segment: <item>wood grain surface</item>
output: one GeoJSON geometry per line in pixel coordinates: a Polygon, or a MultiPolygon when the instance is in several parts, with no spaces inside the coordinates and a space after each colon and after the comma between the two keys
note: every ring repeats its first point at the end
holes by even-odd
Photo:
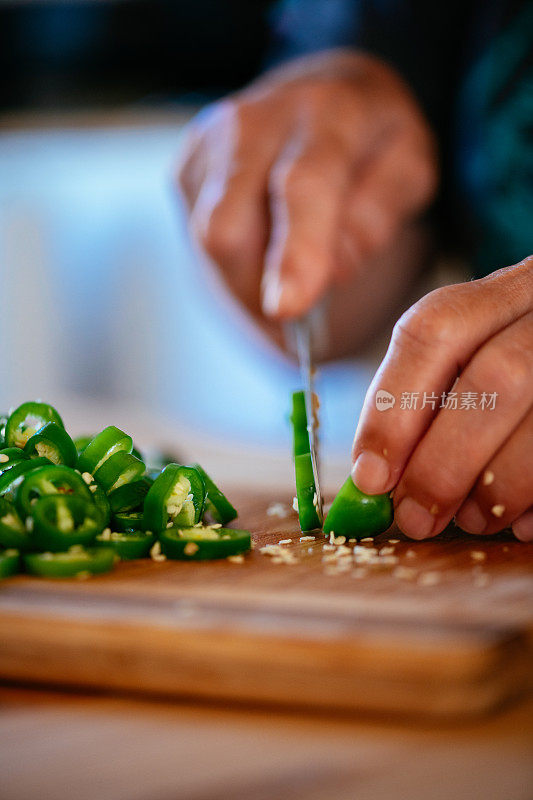
{"type": "Polygon", "coordinates": [[[526,692],[533,616],[532,548],[503,533],[497,537],[471,537],[453,529],[428,542],[411,542],[394,529],[363,547],[390,548],[370,566],[354,562],[337,572],[323,537],[301,542],[296,515],[291,511],[285,519],[267,515],[267,508],[277,498],[247,494],[235,497],[241,514],[238,525],[253,530],[255,550],[240,563],[227,562],[193,563],[143,561],[120,563],[113,573],[84,581],[48,581],[19,576],[3,583],[0,589],[0,679],[175,696],[214,698],[234,702],[268,703],[349,710],[359,709],[449,716],[472,715],[489,711],[526,692]],[[293,564],[276,563],[260,549],[290,538],[292,542],[281,546],[293,555],[293,564]]]}

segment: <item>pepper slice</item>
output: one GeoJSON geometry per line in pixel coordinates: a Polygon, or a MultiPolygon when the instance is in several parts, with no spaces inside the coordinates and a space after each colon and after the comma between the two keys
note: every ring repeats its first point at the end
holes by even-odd
{"type": "Polygon", "coordinates": [[[356,487],[351,477],[348,477],[336,496],[329,511],[324,524],[324,532],[356,538],[381,533],[389,528],[393,520],[393,508],[389,494],[373,495],[366,495],[356,487]]]}
{"type": "Polygon", "coordinates": [[[27,571],[31,574],[47,578],[60,578],[85,577],[91,574],[96,574],[108,572],[112,569],[116,557],[113,548],[98,546],[87,548],[74,544],[68,551],[55,553],[48,552],[28,554],[24,556],[24,564],[27,571]]]}
{"type": "Polygon", "coordinates": [[[64,428],[63,422],[59,414],[51,405],[40,402],[26,402],[21,405],[11,413],[6,423],[5,436],[7,445],[11,447],[15,446],[23,448],[30,437],[32,436],[49,422],[53,422],[64,428]]]}
{"type": "Polygon", "coordinates": [[[0,579],[9,577],[19,572],[20,570],[20,555],[18,550],[10,548],[11,549],[0,550],[0,579]]]}
{"type": "Polygon", "coordinates": [[[7,498],[13,498],[19,485],[22,481],[24,476],[45,465],[50,465],[49,459],[44,458],[37,458],[39,459],[21,461],[17,462],[14,466],[0,475],[0,496],[4,496],[7,498]]]}
{"type": "Polygon", "coordinates": [[[139,480],[131,482],[117,488],[109,493],[108,498],[111,509],[114,513],[130,511],[141,507],[153,481],[146,477],[144,477],[139,480]]]}
{"type": "MultiPolygon", "coordinates": [[[[76,494],[88,501],[92,501],[92,495],[80,474],[76,471],[63,465],[48,465],[32,470],[25,478],[17,489],[15,501],[19,513],[25,517],[31,514],[33,501],[45,495],[56,494],[76,494]]],[[[37,460],[28,462],[35,464],[37,460]]]]}
{"type": "Polygon", "coordinates": [[[203,510],[205,499],[205,486],[201,475],[195,468],[174,464],[168,464],[154,482],[145,498],[144,513],[145,529],[155,532],[161,531],[176,518],[183,508],[186,501],[191,500],[194,506],[194,522],[198,521],[203,510]]]}
{"type": "Polygon", "coordinates": [[[113,529],[119,532],[123,532],[144,531],[144,515],[142,511],[136,511],[132,512],[120,512],[113,515],[112,524],[113,529]]]}
{"type": "Polygon", "coordinates": [[[117,452],[104,461],[102,465],[95,470],[94,475],[95,479],[105,490],[109,495],[116,490],[125,485],[137,479],[144,474],[146,468],[144,463],[131,454],[124,452],[117,452]]]}
{"type": "Polygon", "coordinates": [[[237,517],[237,511],[223,493],[205,471],[198,463],[192,465],[199,473],[203,480],[207,494],[205,506],[205,510],[209,512],[216,522],[224,524],[228,523],[237,517]]]}
{"type": "Polygon", "coordinates": [[[55,464],[64,464],[70,467],[75,467],[78,459],[76,448],[74,443],[69,435],[64,428],[52,422],[43,426],[39,431],[29,438],[24,448],[25,453],[29,458],[41,457],[45,457],[55,464]]]}
{"type": "Polygon", "coordinates": [[[131,454],[133,445],[132,438],[122,431],[114,426],[108,426],[91,440],[79,455],[78,468],[83,472],[89,472],[93,475],[97,469],[103,465],[106,460],[116,453],[121,452],[125,452],[131,454]]]}
{"type": "Polygon", "coordinates": [[[74,444],[76,448],[78,457],[81,453],[93,439],[94,435],[83,435],[73,439],[74,444]]]}
{"type": "Polygon", "coordinates": [[[89,545],[94,541],[97,535],[101,533],[103,526],[100,513],[93,503],[76,495],[67,495],[53,494],[39,499],[32,508],[32,513],[34,522],[31,537],[33,545],[33,549],[54,552],[64,551],[73,545],[89,545]]]}
{"type": "Polygon", "coordinates": [[[10,448],[5,448],[0,451],[0,475],[12,467],[17,463],[28,460],[27,456],[22,449],[14,447],[10,448]]]}
{"type": "Polygon", "coordinates": [[[31,549],[32,544],[29,532],[13,504],[8,501],[3,497],[0,497],[0,546],[7,548],[15,548],[18,550],[26,550],[31,549]]]}
{"type": "Polygon", "coordinates": [[[105,531],[97,537],[97,542],[105,546],[112,547],[116,554],[123,560],[133,560],[147,557],[155,541],[155,535],[152,533],[146,533],[142,531],[128,532],[113,532],[105,531]]]}
{"type": "Polygon", "coordinates": [[[250,531],[224,528],[214,528],[210,526],[204,527],[182,528],[173,527],[163,530],[160,534],[161,551],[167,558],[185,560],[197,560],[218,559],[247,552],[251,547],[251,536],[250,531]]]}

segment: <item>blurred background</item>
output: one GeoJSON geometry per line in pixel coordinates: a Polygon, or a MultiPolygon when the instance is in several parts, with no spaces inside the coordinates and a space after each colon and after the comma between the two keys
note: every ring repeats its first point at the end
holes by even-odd
{"type": "MultiPolygon", "coordinates": [[[[38,396],[57,404],[75,433],[91,432],[111,422],[128,428],[141,443],[197,456],[214,470],[229,470],[228,479],[254,481],[285,487],[292,478],[287,417],[290,392],[299,385],[295,367],[252,331],[241,312],[207,284],[200,256],[192,250],[172,182],[183,126],[201,105],[251,80],[268,60],[268,26],[273,2],[244,0],[52,2],[1,2],[0,7],[0,66],[2,74],[0,160],[0,405],[3,409],[38,396]]],[[[330,364],[320,374],[325,471],[336,484],[347,470],[351,437],[374,362],[330,364]]]]}

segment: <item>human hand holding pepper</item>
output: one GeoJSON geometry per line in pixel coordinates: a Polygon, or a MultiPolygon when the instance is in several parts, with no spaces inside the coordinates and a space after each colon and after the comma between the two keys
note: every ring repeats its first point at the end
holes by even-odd
{"type": "Polygon", "coordinates": [[[373,495],[394,489],[395,518],[400,528],[412,538],[425,539],[442,531],[455,514],[457,524],[471,534],[492,534],[511,524],[517,539],[533,541],[533,255],[522,262],[477,281],[445,287],[427,295],[402,316],[396,325],[387,354],[369,388],[353,445],[353,480],[362,491],[373,495]],[[470,391],[479,399],[482,394],[496,394],[495,408],[438,408],[401,408],[401,393],[435,394],[440,399],[441,393],[452,390],[459,396],[470,391]],[[378,388],[395,396],[396,404],[385,411],[378,411],[375,400],[378,388]]]}
{"type": "MultiPolygon", "coordinates": [[[[432,134],[409,90],[393,70],[375,58],[355,53],[335,51],[294,61],[271,72],[244,90],[204,110],[192,123],[181,158],[179,180],[189,210],[191,226],[201,244],[218,267],[231,291],[253,312],[275,319],[295,317],[309,310],[329,288],[361,273],[362,312],[366,310],[365,292],[374,291],[373,316],[378,325],[380,298],[397,294],[398,282],[408,282],[408,266],[390,281],[385,274],[373,281],[373,259],[389,249],[403,228],[428,205],[436,188],[437,174],[432,134]]],[[[383,270],[391,269],[389,259],[384,259],[383,270]]]]}

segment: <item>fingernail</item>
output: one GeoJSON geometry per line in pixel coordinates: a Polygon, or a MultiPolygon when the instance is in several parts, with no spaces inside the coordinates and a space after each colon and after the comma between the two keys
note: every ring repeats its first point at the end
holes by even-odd
{"type": "Polygon", "coordinates": [[[265,273],[262,282],[262,307],[263,311],[266,316],[274,316],[278,313],[282,292],[282,286],[277,273],[265,273]]]}
{"type": "Polygon", "coordinates": [[[481,534],[485,529],[487,525],[486,519],[482,512],[480,507],[476,501],[472,500],[467,500],[460,510],[455,519],[457,525],[463,530],[472,534],[481,534]]]}
{"type": "Polygon", "coordinates": [[[429,537],[432,533],[435,521],[435,517],[425,508],[413,499],[409,497],[405,497],[400,503],[395,512],[395,521],[403,532],[410,537],[416,539],[424,539],[429,537]]]}
{"type": "Polygon", "coordinates": [[[529,542],[533,541],[533,511],[528,511],[520,517],[517,521],[513,523],[512,528],[513,532],[517,539],[523,542],[529,542]]]}
{"type": "Polygon", "coordinates": [[[357,458],[354,464],[351,472],[352,478],[356,486],[363,492],[367,494],[378,494],[386,491],[388,487],[388,483],[390,475],[390,470],[388,462],[381,456],[371,451],[363,451],[357,458]]]}

